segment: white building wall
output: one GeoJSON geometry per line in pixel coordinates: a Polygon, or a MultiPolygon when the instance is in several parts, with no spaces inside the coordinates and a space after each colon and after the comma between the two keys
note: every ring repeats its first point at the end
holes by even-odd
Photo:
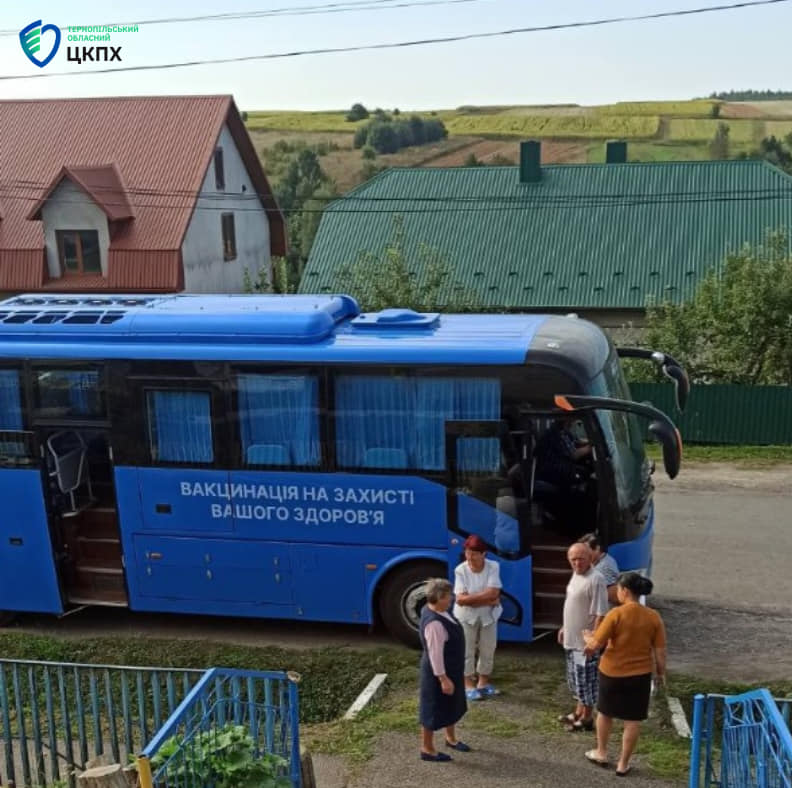
{"type": "Polygon", "coordinates": [[[41,212],[45,241],[46,255],[49,274],[50,278],[60,278],[63,274],[60,264],[56,230],[96,230],[98,234],[102,275],[106,277],[108,268],[109,229],[106,215],[90,196],[67,177],[56,188],[44,204],[41,212]]]}
{"type": "Polygon", "coordinates": [[[202,192],[212,195],[199,198],[182,245],[185,293],[243,293],[244,271],[248,271],[251,279],[256,280],[260,268],[265,268],[270,276],[270,235],[268,218],[260,200],[251,198],[255,191],[235,143],[228,129],[224,126],[217,144],[223,149],[225,181],[224,198],[217,197],[214,158],[211,160],[202,185],[202,192]],[[223,253],[221,214],[232,212],[234,217],[237,257],[233,260],[224,262],[223,253]]]}

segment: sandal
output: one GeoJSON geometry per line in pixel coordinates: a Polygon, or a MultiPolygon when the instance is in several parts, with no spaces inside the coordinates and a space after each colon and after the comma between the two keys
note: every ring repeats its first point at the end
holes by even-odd
{"type": "Polygon", "coordinates": [[[501,694],[499,690],[494,687],[490,684],[488,684],[483,687],[479,687],[478,689],[483,696],[488,697],[496,696],[501,694]]]}
{"type": "Polygon", "coordinates": [[[585,731],[589,732],[594,730],[594,722],[593,718],[588,720],[577,719],[566,727],[568,732],[580,732],[585,731]]]}
{"type": "Polygon", "coordinates": [[[621,771],[617,769],[615,772],[616,776],[622,777],[627,776],[630,772],[632,767],[633,766],[629,765],[625,768],[627,769],[621,770],[621,771]]]}
{"type": "Polygon", "coordinates": [[[473,701],[479,701],[483,699],[483,696],[481,690],[475,688],[466,690],[466,696],[468,700],[473,701]]]}
{"type": "MultiPolygon", "coordinates": [[[[607,759],[602,759],[597,756],[596,750],[589,750],[584,753],[584,757],[590,762],[595,764],[601,767],[606,768],[610,765],[607,759]]],[[[619,774],[618,770],[616,773],[619,774]]]]}

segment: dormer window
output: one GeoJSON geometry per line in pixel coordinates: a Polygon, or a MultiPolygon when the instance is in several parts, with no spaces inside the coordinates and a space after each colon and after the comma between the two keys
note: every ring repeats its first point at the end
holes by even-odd
{"type": "Polygon", "coordinates": [[[215,149],[214,158],[214,163],[216,186],[216,191],[223,191],[225,188],[224,163],[223,158],[223,151],[221,147],[215,149]]]}
{"type": "Polygon", "coordinates": [[[56,235],[61,272],[63,276],[73,275],[102,274],[98,232],[94,230],[57,230],[56,235]]]}

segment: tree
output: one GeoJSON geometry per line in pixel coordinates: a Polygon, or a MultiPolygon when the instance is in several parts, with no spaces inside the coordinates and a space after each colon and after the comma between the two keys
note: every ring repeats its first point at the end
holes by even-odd
{"type": "Polygon", "coordinates": [[[753,150],[747,154],[743,153],[737,158],[761,158],[792,175],[792,132],[781,141],[774,136],[763,139],[760,144],[758,149],[753,150]]]}
{"type": "Polygon", "coordinates": [[[243,273],[243,293],[258,293],[291,294],[296,292],[300,279],[295,279],[288,259],[280,256],[273,256],[270,261],[272,274],[271,279],[267,268],[260,268],[255,278],[251,277],[249,272],[246,268],[243,273]]]}
{"type": "Polygon", "coordinates": [[[373,148],[369,146],[364,146],[361,152],[363,160],[374,160],[376,157],[376,152],[373,148]]]}
{"type": "Polygon", "coordinates": [[[648,345],[670,352],[686,365],[693,381],[710,383],[775,384],[792,385],[792,258],[788,235],[784,230],[769,234],[764,244],[747,245],[737,252],[728,255],[720,268],[711,270],[699,284],[692,299],[680,304],[664,303],[648,307],[646,339],[648,345]]]}
{"type": "Polygon", "coordinates": [[[730,131],[728,124],[720,122],[712,139],[709,144],[709,152],[711,160],[725,160],[729,159],[730,147],[729,135],[730,131]]]}
{"type": "Polygon", "coordinates": [[[392,218],[391,236],[381,252],[362,251],[354,262],[343,267],[340,272],[341,290],[355,296],[364,311],[377,311],[392,307],[408,308],[423,312],[432,311],[476,311],[479,307],[477,296],[457,282],[451,265],[440,251],[420,242],[413,257],[407,253],[403,215],[396,214],[392,218]]]}
{"type": "Polygon", "coordinates": [[[475,153],[470,152],[463,162],[462,167],[479,167],[484,166],[484,162],[480,160],[476,157],[475,153]]]}
{"type": "Polygon", "coordinates": [[[366,119],[369,117],[369,112],[363,104],[359,103],[354,103],[345,118],[349,122],[354,122],[366,119]]]}

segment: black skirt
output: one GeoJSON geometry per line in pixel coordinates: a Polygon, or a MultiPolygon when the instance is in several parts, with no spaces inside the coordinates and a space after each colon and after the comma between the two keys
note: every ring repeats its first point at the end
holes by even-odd
{"type": "Polygon", "coordinates": [[[610,677],[599,671],[599,687],[597,705],[597,710],[606,716],[626,721],[642,721],[647,719],[651,688],[651,673],[625,677],[610,677]]]}

